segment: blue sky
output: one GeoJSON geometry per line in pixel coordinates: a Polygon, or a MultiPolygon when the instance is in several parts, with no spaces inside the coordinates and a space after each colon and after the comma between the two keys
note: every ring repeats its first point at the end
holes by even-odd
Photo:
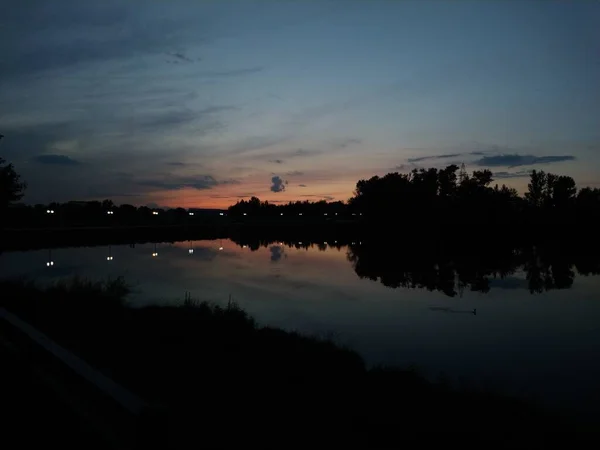
{"type": "Polygon", "coordinates": [[[600,4],[592,1],[322,1],[110,1],[97,2],[32,0],[21,2],[3,1],[0,23],[0,132],[6,136],[0,144],[0,155],[13,162],[29,183],[28,203],[111,197],[119,203],[223,207],[251,194],[270,201],[348,199],[358,179],[394,171],[464,162],[469,169],[490,167],[499,181],[524,189],[528,171],[535,168],[573,176],[580,185],[600,185],[600,28],[600,4]]]}

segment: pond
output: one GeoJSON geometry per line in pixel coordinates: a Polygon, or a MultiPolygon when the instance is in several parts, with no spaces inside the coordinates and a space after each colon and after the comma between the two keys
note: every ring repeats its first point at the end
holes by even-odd
{"type": "Polygon", "coordinates": [[[364,243],[264,242],[260,245],[224,240],[86,247],[4,253],[0,255],[0,272],[3,277],[27,276],[42,283],[74,275],[95,279],[122,276],[136,289],[129,302],[136,306],[158,303],[180,304],[188,291],[194,299],[225,303],[231,298],[263,324],[329,337],[358,351],[371,364],[414,365],[434,379],[441,373],[453,381],[526,395],[533,395],[553,405],[570,408],[586,414],[595,411],[600,397],[600,277],[588,268],[589,262],[554,261],[545,267],[537,256],[515,257],[515,263],[500,262],[497,270],[490,261],[480,262],[488,268],[479,270],[460,261],[431,263],[403,255],[396,247],[368,246],[364,243]]]}

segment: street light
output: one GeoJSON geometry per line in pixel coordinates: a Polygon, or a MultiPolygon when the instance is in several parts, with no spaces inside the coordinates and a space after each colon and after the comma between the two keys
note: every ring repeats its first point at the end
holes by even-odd
{"type": "Polygon", "coordinates": [[[224,216],[224,213],[222,212],[218,214],[221,216],[224,216]]]}
{"type": "Polygon", "coordinates": [[[115,213],[112,211],[107,211],[107,215],[112,215],[115,213]]]}
{"type": "Polygon", "coordinates": [[[55,266],[54,265],[54,261],[52,261],[51,250],[50,248],[49,250],[49,254],[47,264],[46,262],[47,267],[55,266]]]}
{"type": "Polygon", "coordinates": [[[304,214],[302,213],[297,214],[300,216],[301,216],[304,214]]]}
{"type": "Polygon", "coordinates": [[[243,213],[244,216],[247,216],[247,213],[243,213]]]}
{"type": "Polygon", "coordinates": [[[194,213],[193,212],[189,212],[189,216],[194,216],[194,213]]]}
{"type": "Polygon", "coordinates": [[[156,247],[156,242],[154,245],[154,252],[152,253],[152,257],[157,257],[158,255],[158,253],[156,247]]]}
{"type": "Polygon", "coordinates": [[[153,211],[152,214],[154,215],[158,215],[159,213],[157,211],[153,211]]]}
{"type": "Polygon", "coordinates": [[[46,212],[48,214],[53,214],[56,212],[53,210],[48,209],[46,212]]]}

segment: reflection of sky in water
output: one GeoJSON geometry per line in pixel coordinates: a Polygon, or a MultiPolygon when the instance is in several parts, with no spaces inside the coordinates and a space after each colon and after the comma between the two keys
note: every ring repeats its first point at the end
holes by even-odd
{"type": "Polygon", "coordinates": [[[277,243],[253,251],[225,240],[186,242],[129,246],[79,248],[7,253],[0,255],[0,272],[4,276],[26,275],[42,282],[75,274],[95,278],[123,276],[137,288],[131,302],[137,305],[180,302],[188,291],[197,299],[225,303],[230,296],[262,323],[311,333],[332,334],[341,342],[361,352],[369,361],[406,365],[414,363],[432,374],[443,371],[449,375],[530,392],[551,392],[555,399],[585,399],[592,406],[600,400],[600,301],[600,277],[577,277],[572,289],[550,291],[540,295],[531,295],[526,288],[523,274],[518,272],[502,281],[492,280],[490,293],[485,294],[466,291],[462,297],[450,298],[439,292],[410,289],[390,289],[378,282],[359,279],[346,258],[346,249],[291,248],[277,243]],[[475,308],[478,315],[451,311],[469,311],[475,308]],[[47,268],[47,261],[53,261],[54,265],[47,268]]]}

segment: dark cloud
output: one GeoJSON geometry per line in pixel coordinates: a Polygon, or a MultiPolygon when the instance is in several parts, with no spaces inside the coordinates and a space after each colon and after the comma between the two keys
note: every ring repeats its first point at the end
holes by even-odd
{"type": "Polygon", "coordinates": [[[138,181],[137,185],[167,190],[178,190],[187,187],[191,187],[198,190],[203,190],[210,189],[218,185],[231,184],[239,184],[238,180],[216,180],[212,175],[199,175],[195,176],[178,177],[170,176],[164,176],[159,179],[147,179],[138,181]]]}
{"type": "Polygon", "coordinates": [[[437,155],[418,157],[416,158],[412,158],[406,159],[408,160],[406,161],[411,163],[437,159],[445,159],[458,157],[462,155],[464,155],[460,153],[455,153],[451,154],[447,154],[437,155]]]}
{"type": "Polygon", "coordinates": [[[52,154],[46,154],[44,155],[39,155],[33,158],[33,161],[41,164],[54,165],[73,166],[82,164],[78,161],[73,159],[68,156],[64,155],[52,154]]]}
{"type": "Polygon", "coordinates": [[[278,164],[282,164],[284,161],[280,159],[272,159],[274,160],[270,160],[268,161],[274,163],[278,164]]]}
{"type": "Polygon", "coordinates": [[[306,187],[308,186],[304,184],[300,184],[297,186],[302,187],[306,187]]]}
{"type": "Polygon", "coordinates": [[[177,161],[173,161],[169,162],[164,163],[169,166],[173,166],[180,167],[186,166],[186,163],[181,162],[177,161]]]}
{"type": "Polygon", "coordinates": [[[327,201],[330,201],[335,199],[334,197],[330,196],[324,196],[323,199],[327,201]]]}
{"type": "Polygon", "coordinates": [[[286,183],[281,177],[277,176],[273,176],[271,179],[272,184],[270,188],[271,192],[281,192],[285,190],[286,183]]]}
{"type": "Polygon", "coordinates": [[[547,164],[575,160],[575,157],[570,155],[558,156],[539,156],[512,154],[502,154],[504,155],[486,156],[474,162],[476,165],[492,167],[506,167],[511,168],[515,167],[539,164],[547,164]]]}
{"type": "Polygon", "coordinates": [[[304,172],[298,171],[289,171],[291,172],[287,172],[286,175],[291,176],[300,176],[304,175],[304,172]]]}
{"type": "Polygon", "coordinates": [[[521,170],[523,171],[512,172],[508,172],[504,171],[496,172],[493,173],[493,177],[497,179],[521,178],[529,177],[531,172],[530,170],[521,170]]]}

